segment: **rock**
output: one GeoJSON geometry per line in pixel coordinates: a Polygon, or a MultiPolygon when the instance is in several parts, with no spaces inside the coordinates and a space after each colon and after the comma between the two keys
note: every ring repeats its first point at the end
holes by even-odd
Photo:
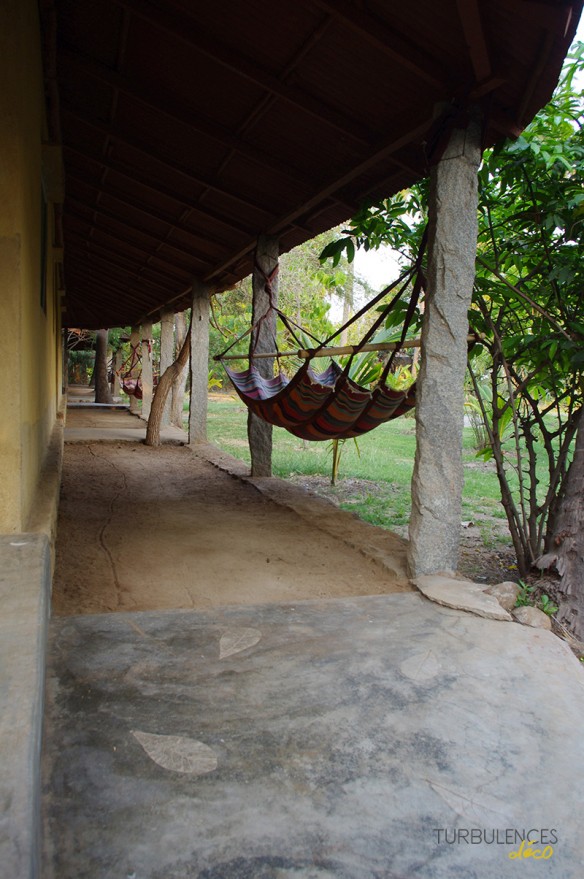
{"type": "Polygon", "coordinates": [[[511,621],[511,616],[501,606],[495,597],[486,593],[482,585],[469,581],[459,580],[443,575],[433,575],[421,575],[414,579],[414,583],[427,598],[447,607],[471,612],[477,615],[488,618],[511,621]]]}
{"type": "Polygon", "coordinates": [[[495,597],[501,606],[507,611],[511,612],[515,606],[520,587],[516,582],[510,581],[506,581],[487,587],[484,592],[495,597]]]}
{"type": "Polygon", "coordinates": [[[551,630],[552,626],[550,617],[537,608],[530,606],[516,607],[512,612],[513,617],[519,622],[528,626],[541,628],[551,630]]]}

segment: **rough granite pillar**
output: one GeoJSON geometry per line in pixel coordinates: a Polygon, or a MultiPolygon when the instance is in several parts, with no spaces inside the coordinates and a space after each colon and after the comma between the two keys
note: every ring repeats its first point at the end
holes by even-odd
{"type": "MultiPolygon", "coordinates": [[[[162,311],[161,320],[160,351],[160,376],[162,376],[166,370],[174,361],[174,312],[171,310],[162,311]]],[[[166,401],[163,416],[162,414],[161,426],[167,426],[170,422],[171,395],[169,394],[166,401]]]]}
{"type": "Polygon", "coordinates": [[[190,389],[189,445],[207,442],[208,375],[209,339],[209,303],[210,289],[208,285],[195,279],[193,286],[192,318],[191,323],[191,353],[190,366],[191,374],[190,389]]]}
{"type": "Polygon", "coordinates": [[[153,373],[152,350],[152,322],[145,322],[141,328],[142,360],[142,408],[141,417],[146,420],[149,418],[151,409],[153,393],[153,373]]]}
{"type": "MultiPolygon", "coordinates": [[[[279,243],[277,239],[262,235],[258,237],[253,278],[252,325],[270,310],[270,301],[277,305],[278,293],[278,275],[279,243]]],[[[272,426],[258,418],[253,413],[248,412],[248,439],[251,456],[251,476],[272,476],[272,426]]],[[[250,354],[274,351],[276,338],[276,314],[272,311],[252,334],[250,342],[250,354]]],[[[267,378],[273,377],[273,358],[255,360],[255,365],[261,375],[267,378]]]]}
{"type": "Polygon", "coordinates": [[[412,509],[409,533],[408,567],[411,578],[423,574],[455,571],[458,563],[463,478],[462,441],[464,402],[464,382],[467,358],[468,311],[471,301],[474,278],[477,235],[477,172],[481,156],[481,130],[479,122],[471,119],[466,128],[454,128],[443,156],[431,172],[429,214],[430,218],[426,302],[422,335],[422,355],[417,387],[416,416],[416,451],[412,487],[412,509]]]}
{"type": "Polygon", "coordinates": [[[119,347],[114,356],[114,367],[112,387],[112,394],[115,398],[119,398],[121,390],[121,381],[120,376],[123,368],[124,358],[122,349],[119,347]]]}
{"type": "MultiPolygon", "coordinates": [[[[140,326],[133,326],[131,329],[130,341],[131,355],[130,364],[133,364],[128,377],[136,379],[140,376],[141,368],[138,358],[140,354],[140,326]]],[[[139,400],[133,395],[129,395],[129,407],[132,414],[140,415],[140,411],[139,400]]]]}

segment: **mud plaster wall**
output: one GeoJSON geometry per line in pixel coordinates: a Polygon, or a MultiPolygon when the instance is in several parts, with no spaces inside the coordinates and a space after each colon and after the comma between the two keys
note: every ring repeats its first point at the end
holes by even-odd
{"type": "Polygon", "coordinates": [[[60,403],[61,374],[60,357],[60,320],[56,298],[53,257],[54,230],[52,205],[47,205],[45,264],[41,268],[42,190],[41,149],[43,137],[44,95],[38,13],[35,0],[5,0],[0,6],[0,217],[0,360],[3,369],[0,384],[0,532],[11,533],[26,530],[34,509],[41,472],[60,403]],[[42,308],[41,293],[43,269],[46,281],[46,303],[42,308]]]}

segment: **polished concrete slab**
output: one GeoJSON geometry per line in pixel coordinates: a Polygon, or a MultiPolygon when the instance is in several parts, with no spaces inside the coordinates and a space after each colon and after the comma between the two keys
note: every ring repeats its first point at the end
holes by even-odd
{"type": "Polygon", "coordinates": [[[116,614],[55,619],[51,626],[45,741],[45,866],[46,879],[330,879],[375,879],[521,877],[579,878],[584,848],[581,771],[584,760],[584,679],[580,664],[553,634],[434,605],[415,593],[279,605],[216,608],[210,611],[116,614]]]}

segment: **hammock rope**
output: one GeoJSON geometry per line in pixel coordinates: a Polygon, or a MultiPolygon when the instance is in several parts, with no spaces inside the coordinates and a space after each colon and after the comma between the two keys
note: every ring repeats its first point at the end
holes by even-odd
{"type": "Polygon", "coordinates": [[[121,384],[123,389],[128,396],[133,396],[138,400],[142,399],[143,393],[141,380],[142,368],[137,375],[133,374],[136,366],[141,363],[141,343],[136,345],[130,345],[130,353],[120,368],[117,373],[119,375],[121,384]]]}
{"type": "MultiPolygon", "coordinates": [[[[318,344],[314,349],[304,349],[305,361],[290,380],[281,370],[272,378],[264,378],[253,363],[260,327],[272,312],[276,313],[296,342],[301,343],[292,325],[305,332],[279,309],[274,301],[272,284],[277,268],[268,277],[263,273],[268,301],[268,308],[255,324],[214,358],[222,363],[240,398],[251,411],[264,421],[283,428],[299,438],[317,441],[357,437],[411,410],[415,404],[415,382],[402,391],[387,387],[386,382],[396,356],[403,346],[416,309],[424,282],[422,264],[427,237],[425,232],[415,263],[321,343],[311,334],[306,334],[318,344]],[[356,356],[361,353],[406,291],[413,279],[413,288],[400,336],[384,366],[374,389],[363,388],[349,377],[356,356]],[[397,287],[397,290],[361,339],[352,349],[344,369],[333,361],[323,372],[317,373],[312,369],[312,360],[320,356],[332,341],[367,313],[397,287]],[[237,355],[228,355],[234,346],[251,333],[248,369],[241,371],[230,369],[224,359],[235,359],[237,355]]],[[[275,344],[274,358],[278,360],[282,355],[275,344]]]]}

